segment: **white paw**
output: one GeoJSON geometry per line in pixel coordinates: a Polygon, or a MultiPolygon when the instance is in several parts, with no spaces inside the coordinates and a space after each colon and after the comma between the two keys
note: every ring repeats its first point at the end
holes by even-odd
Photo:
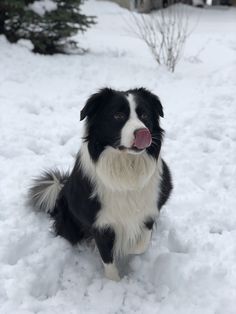
{"type": "Polygon", "coordinates": [[[139,244],[135,246],[135,247],[131,249],[130,254],[134,254],[137,255],[145,253],[146,249],[147,251],[148,246],[144,245],[142,244],[144,243],[140,244],[139,244]]]}
{"type": "Polygon", "coordinates": [[[104,264],[105,274],[106,278],[107,278],[114,281],[120,281],[120,277],[117,269],[115,265],[116,264],[104,264]]]}
{"type": "Polygon", "coordinates": [[[153,233],[149,230],[148,230],[144,232],[143,236],[130,251],[130,254],[143,254],[148,248],[150,243],[151,237],[151,233],[153,233]]]}

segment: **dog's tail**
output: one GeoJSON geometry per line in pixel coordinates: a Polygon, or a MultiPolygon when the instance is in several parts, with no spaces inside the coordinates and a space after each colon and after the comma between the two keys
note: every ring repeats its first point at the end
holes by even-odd
{"type": "Polygon", "coordinates": [[[36,210],[43,211],[47,213],[52,214],[54,209],[60,192],[62,188],[67,180],[69,176],[69,172],[61,172],[57,169],[53,170],[45,171],[37,178],[34,179],[28,193],[28,200],[29,204],[33,206],[36,210]]]}

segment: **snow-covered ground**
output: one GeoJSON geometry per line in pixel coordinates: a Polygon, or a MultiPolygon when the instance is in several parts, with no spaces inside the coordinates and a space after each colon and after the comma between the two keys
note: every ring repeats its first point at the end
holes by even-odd
{"type": "Polygon", "coordinates": [[[236,314],[236,89],[236,8],[189,9],[190,21],[196,24],[185,50],[184,57],[174,74],[169,73],[163,68],[157,66],[142,42],[134,37],[127,29],[128,11],[108,2],[95,2],[90,0],[83,9],[87,13],[98,16],[98,24],[88,32],[82,44],[90,48],[90,52],[83,56],[43,56],[31,54],[23,42],[16,45],[8,44],[4,37],[0,37],[0,252],[0,314],[16,314],[41,313],[45,314],[110,313],[211,314],[236,314]],[[166,130],[166,138],[163,153],[173,172],[175,190],[169,203],[162,211],[150,249],[143,255],[132,258],[129,264],[122,265],[124,276],[120,283],[112,282],[104,278],[102,266],[97,252],[90,247],[72,247],[64,240],[53,235],[47,217],[41,213],[34,213],[25,204],[25,197],[31,177],[40,172],[42,168],[56,166],[66,169],[72,167],[74,158],[80,144],[81,128],[79,113],[87,97],[98,88],[108,85],[122,90],[137,86],[145,86],[158,94],[163,102],[165,113],[163,125],[166,130]]]}

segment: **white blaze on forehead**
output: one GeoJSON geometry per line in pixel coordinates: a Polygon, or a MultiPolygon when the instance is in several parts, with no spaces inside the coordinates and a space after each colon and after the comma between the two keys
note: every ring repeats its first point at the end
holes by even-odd
{"type": "Polygon", "coordinates": [[[145,128],[145,126],[142,122],[138,117],[136,111],[136,109],[137,105],[134,97],[132,94],[128,94],[127,99],[129,104],[130,112],[129,118],[125,125],[124,126],[121,131],[121,146],[127,147],[128,148],[132,147],[134,140],[134,131],[141,128],[145,128]]]}
{"type": "Polygon", "coordinates": [[[138,119],[136,111],[137,104],[136,104],[134,96],[132,94],[128,94],[128,96],[126,97],[129,103],[130,111],[130,117],[128,118],[133,119],[138,119]]]}

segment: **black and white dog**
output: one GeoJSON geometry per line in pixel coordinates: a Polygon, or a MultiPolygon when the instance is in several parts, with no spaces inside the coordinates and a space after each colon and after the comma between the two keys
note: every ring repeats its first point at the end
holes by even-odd
{"type": "Polygon", "coordinates": [[[83,141],[72,172],[63,174],[56,170],[45,172],[42,176],[35,180],[30,192],[30,199],[35,208],[48,212],[54,220],[54,226],[56,234],[62,236],[74,244],[84,239],[90,238],[94,239],[101,256],[105,269],[105,275],[110,279],[119,280],[119,275],[116,265],[116,257],[131,254],[141,254],[146,250],[149,244],[154,222],[158,216],[159,211],[169,197],[172,187],[170,172],[166,164],[161,157],[161,149],[163,133],[158,120],[163,116],[163,110],[159,98],[144,88],[133,89],[126,91],[116,91],[106,87],[90,97],[81,112],[81,120],[86,119],[83,141]]]}

